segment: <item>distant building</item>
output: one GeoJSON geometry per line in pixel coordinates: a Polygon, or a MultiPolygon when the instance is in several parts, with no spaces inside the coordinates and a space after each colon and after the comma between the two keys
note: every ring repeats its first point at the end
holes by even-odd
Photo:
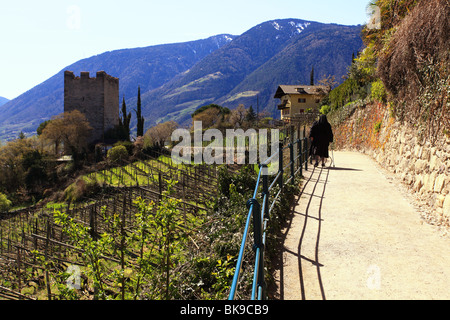
{"type": "Polygon", "coordinates": [[[73,72],[69,71],[65,71],[64,78],[64,112],[68,112],[77,110],[84,114],[93,129],[92,136],[89,143],[104,141],[105,132],[119,125],[119,79],[111,76],[102,71],[97,72],[96,78],[90,78],[89,72],[81,72],[80,77],[75,77],[73,72]]]}
{"type": "Polygon", "coordinates": [[[277,90],[274,98],[282,100],[278,108],[281,112],[281,120],[288,120],[293,117],[300,115],[308,111],[317,112],[323,98],[327,95],[328,89],[326,86],[300,85],[280,85],[277,90]]]}

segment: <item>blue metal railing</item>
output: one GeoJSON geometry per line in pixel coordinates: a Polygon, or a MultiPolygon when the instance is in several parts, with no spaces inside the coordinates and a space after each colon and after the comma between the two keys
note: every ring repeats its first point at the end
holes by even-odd
{"type": "Polygon", "coordinates": [[[236,296],[248,235],[250,234],[250,228],[253,224],[253,247],[255,251],[255,263],[252,288],[251,300],[266,300],[266,288],[264,270],[264,255],[266,240],[266,232],[268,219],[276,201],[280,195],[285,184],[293,183],[297,174],[303,175],[303,164],[308,171],[308,142],[303,129],[303,138],[296,141],[285,146],[281,141],[278,150],[275,154],[260,165],[258,177],[253,196],[247,203],[249,211],[245,227],[235,272],[228,300],[234,300],[236,296]],[[278,170],[275,177],[269,187],[268,165],[278,156],[278,170]],[[283,164],[284,151],[289,149],[289,162],[285,167],[283,164]],[[278,193],[271,199],[270,195],[271,191],[277,183],[280,187],[278,193]],[[289,177],[284,181],[284,173],[289,169],[289,177]],[[260,192],[261,204],[257,199],[260,192]]]}

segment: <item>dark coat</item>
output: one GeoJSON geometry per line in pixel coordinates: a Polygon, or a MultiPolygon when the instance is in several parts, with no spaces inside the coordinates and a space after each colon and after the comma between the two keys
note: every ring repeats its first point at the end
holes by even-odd
{"type": "Polygon", "coordinates": [[[333,142],[334,138],[331,126],[327,120],[326,116],[322,115],[319,120],[314,123],[311,129],[309,137],[313,138],[312,143],[312,154],[318,156],[328,158],[329,156],[328,150],[329,144],[333,142]]]}

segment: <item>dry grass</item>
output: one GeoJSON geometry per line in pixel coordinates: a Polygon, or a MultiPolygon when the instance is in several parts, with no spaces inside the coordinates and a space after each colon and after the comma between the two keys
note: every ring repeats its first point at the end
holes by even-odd
{"type": "Polygon", "coordinates": [[[450,31],[449,19],[450,15],[450,0],[422,0],[414,8],[395,28],[390,40],[386,42],[379,57],[378,74],[383,81],[387,89],[397,104],[396,114],[403,120],[413,123],[422,122],[428,135],[436,135],[448,129],[448,97],[450,50],[450,43],[449,39],[450,31]],[[444,120],[436,122],[436,119],[444,120]]]}

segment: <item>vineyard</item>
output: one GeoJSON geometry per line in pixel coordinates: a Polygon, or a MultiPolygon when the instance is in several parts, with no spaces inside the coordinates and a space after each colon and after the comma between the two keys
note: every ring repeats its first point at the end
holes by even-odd
{"type": "MultiPolygon", "coordinates": [[[[210,166],[173,164],[169,157],[158,156],[123,166],[87,174],[73,184],[96,182],[102,189],[96,196],[77,203],[52,203],[41,209],[25,209],[0,216],[0,299],[148,299],[201,298],[202,291],[184,284],[192,270],[187,270],[193,264],[201,264],[199,252],[204,249],[204,229],[209,227],[215,222],[205,218],[210,214],[212,201],[217,193],[217,168],[210,166]]],[[[220,278],[219,269],[215,278],[220,278]]]]}
{"type": "MultiPolygon", "coordinates": [[[[245,204],[253,196],[259,169],[257,165],[200,165],[175,163],[165,154],[156,153],[151,155],[142,155],[137,161],[103,164],[72,179],[72,183],[58,191],[60,200],[0,214],[0,299],[37,300],[171,300],[227,299],[235,270],[248,210],[245,204]]],[[[268,225],[268,247],[277,248],[277,235],[289,211],[296,184],[289,184],[274,205],[268,225]]],[[[252,245],[248,243],[243,261],[237,299],[250,298],[254,256],[252,245]]],[[[284,163],[289,163],[289,148],[285,147],[283,153],[284,163]]],[[[267,255],[268,262],[275,260],[276,250],[271,250],[267,255]]],[[[293,129],[289,128],[281,131],[285,141],[293,129]]],[[[278,184],[270,192],[279,193],[278,184]]]]}

